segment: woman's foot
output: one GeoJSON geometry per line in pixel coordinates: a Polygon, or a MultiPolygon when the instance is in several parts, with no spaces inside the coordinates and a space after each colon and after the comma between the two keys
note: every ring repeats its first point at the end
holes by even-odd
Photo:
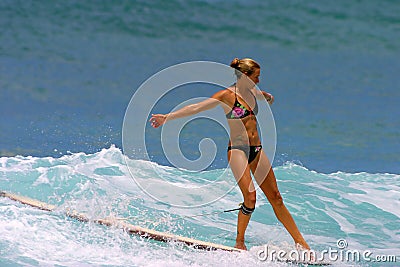
{"type": "Polygon", "coordinates": [[[311,251],[311,250],[307,243],[305,243],[306,247],[298,243],[296,243],[296,249],[300,252],[302,252],[299,254],[303,256],[303,258],[302,260],[313,262],[317,261],[316,260],[315,256],[316,256],[314,251],[311,251]]]}
{"type": "Polygon", "coordinates": [[[244,241],[236,241],[236,243],[234,247],[239,249],[246,250],[247,250],[247,246],[246,248],[244,241]]]}

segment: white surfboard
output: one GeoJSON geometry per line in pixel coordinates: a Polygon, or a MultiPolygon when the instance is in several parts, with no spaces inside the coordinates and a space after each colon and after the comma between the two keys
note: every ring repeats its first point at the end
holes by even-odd
{"type": "MultiPolygon", "coordinates": [[[[214,243],[194,239],[163,232],[153,230],[138,226],[123,222],[121,220],[105,218],[106,219],[99,219],[91,220],[88,216],[83,213],[80,213],[74,210],[67,210],[65,214],[69,217],[84,222],[89,222],[91,221],[105,226],[121,228],[131,235],[135,235],[154,240],[165,242],[180,242],[196,249],[207,250],[219,250],[240,252],[241,250],[236,248],[214,243]]],[[[3,191],[0,191],[0,196],[43,210],[48,211],[54,211],[57,207],[31,198],[30,198],[3,191]]]]}
{"type": "MultiPolygon", "coordinates": [[[[196,249],[207,250],[221,250],[233,252],[241,252],[244,251],[236,248],[214,243],[193,239],[188,237],[180,236],[169,233],[157,231],[127,223],[117,219],[112,219],[108,218],[91,220],[86,214],[73,210],[67,210],[64,215],[82,222],[91,222],[110,227],[116,227],[122,229],[131,235],[135,235],[158,241],[167,242],[179,242],[196,249]]],[[[293,249],[286,247],[280,247],[268,244],[269,245],[251,247],[250,252],[252,253],[256,253],[259,260],[286,262],[301,265],[306,265],[321,266],[332,265],[328,262],[300,260],[293,255],[293,249]]],[[[54,205],[42,202],[38,200],[23,196],[18,195],[0,190],[0,196],[8,198],[26,205],[46,211],[54,211],[57,207],[54,205]]]]}

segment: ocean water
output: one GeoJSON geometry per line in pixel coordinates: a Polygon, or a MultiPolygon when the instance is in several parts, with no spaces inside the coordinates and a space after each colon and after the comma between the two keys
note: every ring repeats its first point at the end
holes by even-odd
{"type": "MultiPolygon", "coordinates": [[[[217,146],[216,158],[204,172],[196,173],[174,168],[163,154],[157,131],[146,125],[151,162],[123,157],[122,128],[125,111],[131,98],[143,82],[159,71],[178,63],[200,60],[229,64],[234,57],[252,57],[262,65],[260,88],[274,94],[275,102],[271,107],[276,124],[277,144],[273,165],[284,200],[312,248],[319,251],[337,247],[336,240],[345,239],[350,250],[371,250],[374,255],[400,255],[400,119],[399,99],[400,5],[397,1],[170,1],[81,2],[23,1],[0,1],[0,189],[57,205],[56,211],[49,213],[25,206],[4,198],[0,199],[0,266],[233,266],[289,266],[285,263],[264,262],[257,258],[257,252],[265,243],[287,249],[292,246],[291,238],[277,221],[269,204],[259,191],[256,210],[246,234],[250,251],[245,253],[211,252],[198,251],[176,244],[162,244],[130,236],[118,229],[77,222],[64,216],[66,208],[75,208],[93,218],[112,216],[129,218],[132,224],[232,246],[235,238],[236,213],[225,213],[196,217],[187,217],[236,207],[243,200],[230,171],[225,172],[227,136],[210,121],[195,121],[185,129],[179,141],[183,154],[192,160],[199,156],[199,141],[210,137],[217,146]],[[187,190],[187,194],[165,194],[197,207],[192,209],[175,207],[153,199],[137,186],[136,180],[155,182],[163,178],[188,188],[200,188],[217,177],[223,177],[214,182],[211,190],[201,194],[187,190]],[[218,200],[206,205],[199,205],[210,197],[218,200]]],[[[196,84],[171,91],[154,108],[154,113],[168,112],[177,104],[191,98],[210,96],[219,88],[196,84]]],[[[334,266],[396,266],[400,260],[397,256],[397,263],[335,261],[334,266]]]]}

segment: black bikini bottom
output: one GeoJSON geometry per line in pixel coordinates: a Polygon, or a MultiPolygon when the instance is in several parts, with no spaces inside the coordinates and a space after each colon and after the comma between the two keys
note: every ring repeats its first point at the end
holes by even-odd
{"type": "Polygon", "coordinates": [[[248,159],[248,163],[251,163],[256,157],[259,151],[261,151],[262,147],[261,145],[255,146],[237,145],[233,146],[228,146],[228,151],[234,149],[238,149],[244,152],[246,156],[248,159]]]}

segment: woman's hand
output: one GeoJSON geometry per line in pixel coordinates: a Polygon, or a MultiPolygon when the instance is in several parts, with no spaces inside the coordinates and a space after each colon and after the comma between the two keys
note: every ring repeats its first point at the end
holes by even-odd
{"type": "Polygon", "coordinates": [[[164,124],[166,120],[167,116],[168,115],[160,114],[152,114],[152,116],[149,121],[151,122],[151,126],[155,128],[157,128],[164,124]]]}
{"type": "Polygon", "coordinates": [[[272,96],[270,93],[267,93],[265,92],[264,96],[267,101],[270,105],[273,104],[274,100],[273,94],[272,96]]]}

